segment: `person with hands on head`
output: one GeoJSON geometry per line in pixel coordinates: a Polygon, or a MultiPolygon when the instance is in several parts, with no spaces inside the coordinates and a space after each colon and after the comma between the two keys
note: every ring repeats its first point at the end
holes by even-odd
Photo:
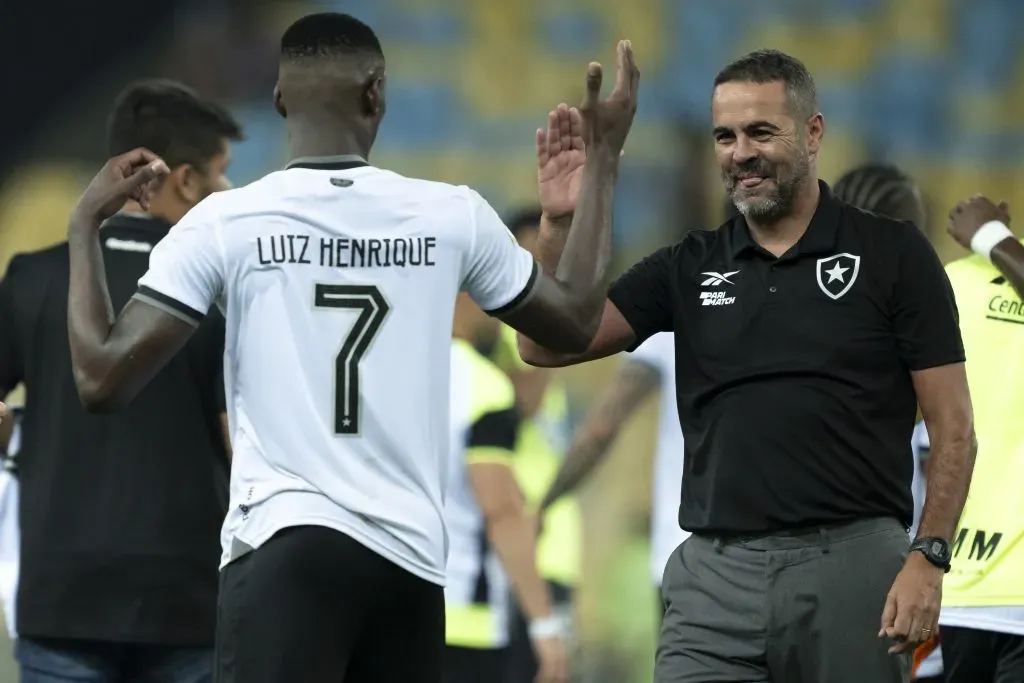
{"type": "MultiPolygon", "coordinates": [[[[636,264],[610,286],[598,333],[585,351],[566,353],[521,333],[518,344],[524,361],[541,367],[570,365],[633,349],[658,332],[672,332],[675,338],[676,392],[685,448],[679,523],[691,536],[673,553],[664,573],[662,596],[666,606],[656,660],[656,683],[722,680],[852,683],[903,683],[909,677],[910,651],[934,632],[951,540],[969,487],[976,445],[955,302],[939,258],[923,234],[911,223],[862,212],[840,201],[817,176],[816,161],[826,131],[812,76],[801,62],[776,50],[758,50],[727,65],[716,77],[712,94],[713,138],[723,182],[740,215],[714,231],[694,231],[636,264]],[[906,455],[919,403],[932,438],[931,476],[917,540],[908,548],[907,528],[913,520],[912,463],[906,455]]],[[[557,248],[541,261],[558,262],[557,248]]]]}
{"type": "Polygon", "coordinates": [[[471,189],[412,179],[370,166],[367,160],[386,109],[386,71],[382,48],[372,29],[348,14],[318,13],[298,19],[283,35],[274,107],[285,119],[292,162],[255,183],[208,198],[187,215],[154,250],[138,292],[115,319],[108,298],[96,231],[114,205],[130,196],[144,198],[146,187],[163,169],[144,149],[110,160],[83,195],[68,227],[71,246],[71,293],[67,315],[75,378],[85,406],[98,410],[122,407],[184,343],[207,308],[215,304],[224,311],[228,328],[225,370],[233,455],[231,501],[224,531],[218,628],[217,673],[222,683],[289,683],[295,680],[438,681],[442,675],[446,530],[442,518],[448,408],[435,398],[448,392],[452,312],[457,294],[463,290],[484,310],[549,346],[570,353],[587,348],[600,322],[610,260],[612,200],[620,153],[635,114],[639,75],[629,41],[618,42],[616,88],[601,100],[602,68],[596,62],[587,67],[585,103],[579,108],[588,152],[572,222],[551,231],[565,248],[543,273],[486,202],[471,189]],[[279,410],[281,403],[306,406],[298,413],[279,410]],[[394,640],[403,642],[403,657],[393,656],[394,640]],[[355,323],[336,309],[359,312],[355,323]],[[311,557],[320,571],[307,577],[311,557]]]}
{"type": "Polygon", "coordinates": [[[1004,202],[996,203],[981,194],[959,202],[949,213],[948,233],[962,246],[974,252],[946,265],[961,314],[960,326],[968,359],[967,376],[975,403],[979,451],[969,496],[959,521],[949,575],[945,579],[939,623],[944,679],[948,683],[995,683],[1024,680],[1024,496],[1020,495],[1019,483],[1024,477],[1024,422],[1019,417],[1024,407],[1024,369],[1017,360],[1024,357],[1024,247],[1010,230],[1009,206],[1004,202]]]}

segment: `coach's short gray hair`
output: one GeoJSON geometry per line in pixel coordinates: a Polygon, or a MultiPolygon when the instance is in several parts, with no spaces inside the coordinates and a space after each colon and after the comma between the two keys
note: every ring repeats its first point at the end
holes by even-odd
{"type": "Polygon", "coordinates": [[[796,58],[774,49],[763,49],[749,53],[728,64],[715,76],[714,87],[730,82],[749,82],[761,84],[776,82],[784,83],[791,112],[800,119],[809,118],[818,112],[816,87],[812,76],[804,64],[796,58]]]}

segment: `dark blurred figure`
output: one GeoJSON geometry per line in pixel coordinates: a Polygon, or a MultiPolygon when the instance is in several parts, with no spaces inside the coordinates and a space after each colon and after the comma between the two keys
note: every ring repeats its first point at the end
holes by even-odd
{"type": "Polygon", "coordinates": [[[920,190],[908,175],[894,165],[879,163],[868,163],[846,172],[835,184],[833,191],[840,199],[861,209],[892,218],[912,221],[920,229],[925,230],[925,209],[920,190]]]}
{"type": "MultiPolygon", "coordinates": [[[[82,407],[72,374],[66,320],[69,268],[68,244],[63,243],[42,251],[15,256],[0,286],[0,399],[22,382],[27,390],[18,465],[20,487],[21,565],[16,614],[19,639],[15,647],[23,683],[83,682],[88,683],[201,683],[212,680],[220,527],[226,514],[229,460],[222,421],[224,320],[219,314],[208,316],[192,339],[126,410],[115,415],[90,415],[82,407]]],[[[162,157],[172,170],[154,191],[148,214],[131,202],[101,228],[101,242],[114,310],[123,308],[147,269],[150,250],[188,210],[209,194],[230,187],[225,175],[231,141],[241,138],[241,128],[226,110],[177,83],[162,80],[135,83],[118,97],[108,124],[109,153],[114,156],[143,145],[162,157]]]]}

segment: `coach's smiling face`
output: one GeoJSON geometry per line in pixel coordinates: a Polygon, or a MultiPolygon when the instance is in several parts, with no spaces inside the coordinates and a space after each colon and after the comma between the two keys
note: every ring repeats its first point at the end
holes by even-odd
{"type": "Polygon", "coordinates": [[[824,129],[821,114],[802,112],[800,104],[790,101],[785,84],[780,81],[761,83],[737,81],[723,83],[715,88],[712,104],[716,152],[726,190],[738,209],[747,217],[759,223],[772,223],[791,214],[796,192],[812,177],[812,169],[824,129]]]}

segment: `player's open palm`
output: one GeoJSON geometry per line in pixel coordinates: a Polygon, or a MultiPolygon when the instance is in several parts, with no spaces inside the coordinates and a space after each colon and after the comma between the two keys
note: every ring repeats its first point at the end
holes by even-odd
{"type": "Polygon", "coordinates": [[[544,213],[553,218],[563,217],[574,212],[578,198],[581,178],[586,156],[583,132],[583,119],[578,109],[561,103],[554,111],[549,112],[547,130],[538,129],[536,141],[538,170],[538,184],[540,205],[544,213]]]}
{"type": "Polygon", "coordinates": [[[584,142],[587,148],[601,147],[617,155],[621,152],[632,123],[637,106],[640,73],[635,61],[630,41],[622,40],[617,45],[617,73],[615,86],[609,97],[603,100],[599,99],[603,76],[602,66],[594,61],[589,65],[586,80],[586,93],[580,111],[583,121],[584,142]]]}

